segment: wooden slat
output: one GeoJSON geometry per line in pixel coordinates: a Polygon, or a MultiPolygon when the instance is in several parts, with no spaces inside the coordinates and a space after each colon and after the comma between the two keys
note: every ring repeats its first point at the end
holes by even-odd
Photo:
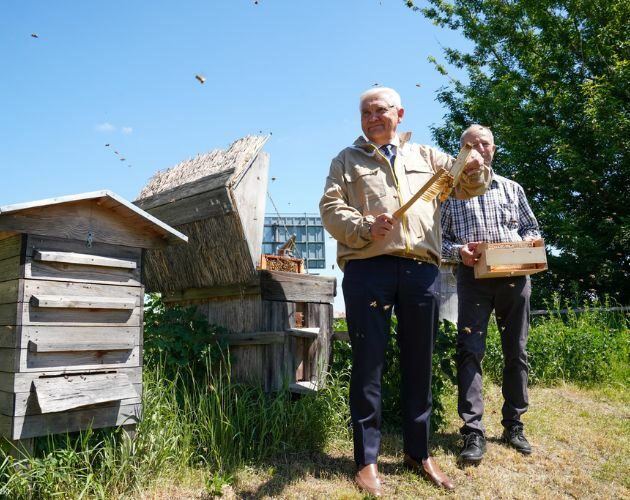
{"type": "Polygon", "coordinates": [[[19,255],[17,256],[11,257],[1,260],[0,261],[0,281],[4,281],[17,279],[21,277],[21,259],[19,255]]]}
{"type": "Polygon", "coordinates": [[[10,439],[22,439],[39,436],[84,430],[90,427],[95,428],[111,427],[120,425],[137,423],[141,417],[142,407],[140,403],[127,405],[106,403],[101,405],[71,411],[42,415],[30,415],[12,418],[0,415],[0,430],[5,433],[7,428],[11,429],[10,439]]]}
{"type": "Polygon", "coordinates": [[[0,326],[14,326],[20,324],[21,318],[21,312],[19,315],[18,313],[22,308],[24,304],[18,303],[9,303],[5,304],[0,304],[0,326]]]}
{"type": "Polygon", "coordinates": [[[12,325],[4,325],[0,327],[0,347],[10,348],[14,348],[19,347],[19,345],[21,334],[21,327],[12,325]]]}
{"type": "Polygon", "coordinates": [[[487,251],[486,260],[486,264],[489,266],[514,265],[534,264],[546,262],[546,255],[544,247],[530,247],[532,248],[495,249],[487,251]]]}
{"type": "Polygon", "coordinates": [[[130,381],[136,386],[142,384],[142,366],[134,366],[132,367],[118,367],[114,369],[92,369],[65,367],[42,371],[10,373],[5,371],[0,372],[0,391],[15,393],[30,393],[33,388],[33,380],[42,377],[49,377],[62,375],[95,374],[111,373],[114,372],[126,374],[130,381]]]}
{"type": "Polygon", "coordinates": [[[224,189],[227,182],[234,172],[234,168],[230,168],[220,173],[202,178],[176,187],[149,197],[135,200],[133,203],[140,208],[151,213],[154,208],[170,204],[179,200],[219,189],[224,189]]]}
{"type": "Polygon", "coordinates": [[[336,280],[333,278],[302,274],[274,271],[260,271],[262,298],[266,300],[325,303],[333,303],[336,290],[336,280]]]}
{"type": "MultiPolygon", "coordinates": [[[[16,394],[0,391],[0,415],[15,416],[36,415],[43,414],[38,402],[37,395],[32,384],[33,391],[29,392],[15,393],[16,394]]],[[[121,404],[141,403],[142,388],[142,384],[132,384],[134,390],[137,394],[132,398],[125,398],[120,400],[121,404]]]]}
{"type": "Polygon", "coordinates": [[[92,283],[137,286],[141,285],[141,271],[139,268],[135,269],[125,269],[95,266],[88,266],[73,264],[66,264],[39,262],[27,258],[24,267],[24,278],[29,279],[63,281],[70,281],[80,283],[92,283]]]}
{"type": "Polygon", "coordinates": [[[219,189],[172,201],[168,204],[151,208],[150,213],[156,217],[166,221],[173,226],[177,226],[197,221],[211,217],[222,216],[233,212],[232,202],[226,189],[223,187],[219,189]]]}
{"type": "Polygon", "coordinates": [[[117,343],[109,342],[105,341],[99,343],[73,342],[37,342],[29,341],[28,346],[28,351],[36,353],[63,352],[94,351],[105,351],[128,350],[133,349],[134,345],[132,342],[123,342],[117,343]]]}
{"type": "Polygon", "coordinates": [[[114,373],[114,374],[68,376],[61,377],[45,378],[37,379],[33,381],[38,402],[42,413],[53,413],[90,405],[139,397],[125,374],[114,373]]]}
{"type": "MultiPolygon", "coordinates": [[[[86,350],[91,346],[93,350],[105,350],[100,348],[106,344],[123,344],[140,345],[142,341],[140,326],[123,327],[119,326],[102,326],[98,327],[88,326],[21,326],[21,340],[16,347],[21,348],[26,348],[30,342],[41,344],[67,344],[81,346],[80,350],[86,350]]],[[[3,344],[1,347],[10,347],[3,344]]]]}
{"type": "Polygon", "coordinates": [[[230,345],[252,345],[265,344],[284,343],[287,333],[283,331],[277,331],[267,332],[263,331],[263,332],[238,333],[217,335],[218,339],[227,343],[230,345]]]}
{"type": "Polygon", "coordinates": [[[291,392],[298,394],[312,394],[318,391],[318,386],[316,382],[310,381],[300,381],[295,383],[289,384],[288,389],[291,392]]]}
{"type": "Polygon", "coordinates": [[[241,297],[245,295],[251,295],[260,294],[260,284],[258,279],[249,283],[203,288],[191,288],[181,291],[168,294],[162,300],[168,304],[191,304],[207,302],[213,299],[221,298],[223,299],[241,297]]]}
{"type": "Polygon", "coordinates": [[[19,279],[1,282],[0,283],[0,304],[9,303],[14,303],[18,302],[21,289],[20,287],[21,283],[19,279]]]}
{"type": "Polygon", "coordinates": [[[138,300],[131,298],[102,297],[92,296],[68,296],[46,295],[32,295],[30,299],[30,304],[35,307],[46,308],[68,308],[93,309],[133,310],[138,300]]]}
{"type": "Polygon", "coordinates": [[[21,253],[22,243],[23,239],[23,235],[17,234],[18,235],[13,235],[4,239],[0,238],[0,261],[11,257],[19,256],[21,253]]]}
{"type": "Polygon", "coordinates": [[[32,352],[27,349],[16,349],[4,348],[0,349],[0,370],[6,372],[44,372],[67,369],[80,369],[89,370],[141,366],[141,346],[135,346],[130,350],[100,351],[88,351],[32,352]]]}
{"type": "Polygon", "coordinates": [[[320,332],[320,327],[307,327],[305,328],[292,328],[288,330],[289,334],[293,336],[302,338],[311,339],[317,338],[320,332]]]}
{"type": "Polygon", "coordinates": [[[107,257],[71,252],[35,250],[33,257],[34,260],[44,262],[54,262],[72,264],[118,268],[127,269],[136,269],[137,265],[135,261],[107,257]]]}
{"type": "MultiPolygon", "coordinates": [[[[38,326],[43,326],[47,325],[54,326],[136,326],[141,324],[142,307],[138,306],[133,309],[80,309],[70,308],[66,309],[33,307],[28,303],[18,304],[18,324],[38,326]]],[[[2,309],[5,305],[0,305],[0,325],[3,325],[2,309]]],[[[3,323],[5,324],[16,324],[14,319],[13,323],[3,323]]]]}

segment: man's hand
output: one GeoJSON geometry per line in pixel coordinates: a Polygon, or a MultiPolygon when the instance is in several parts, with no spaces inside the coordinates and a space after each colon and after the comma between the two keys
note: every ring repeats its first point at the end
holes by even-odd
{"type": "Polygon", "coordinates": [[[390,213],[384,213],[377,216],[373,224],[371,225],[370,230],[373,240],[381,240],[386,238],[397,222],[390,213]]]}
{"type": "Polygon", "coordinates": [[[477,252],[477,247],[479,244],[479,242],[470,242],[460,247],[460,254],[463,264],[470,267],[474,266],[481,254],[477,252]]]}
{"type": "Polygon", "coordinates": [[[473,176],[480,175],[484,164],[484,160],[480,153],[473,149],[469,155],[465,164],[464,169],[464,173],[468,176],[473,176]]]}

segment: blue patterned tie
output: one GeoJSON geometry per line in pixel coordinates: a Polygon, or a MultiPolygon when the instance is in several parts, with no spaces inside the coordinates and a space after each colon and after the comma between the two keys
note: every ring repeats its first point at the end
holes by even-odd
{"type": "Polygon", "coordinates": [[[380,149],[382,152],[390,162],[393,166],[395,156],[396,156],[395,150],[395,146],[391,144],[387,144],[382,146],[381,145],[380,149]]]}

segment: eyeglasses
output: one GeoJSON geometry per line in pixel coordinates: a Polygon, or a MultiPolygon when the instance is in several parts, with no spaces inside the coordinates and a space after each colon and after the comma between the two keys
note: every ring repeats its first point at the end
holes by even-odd
{"type": "Polygon", "coordinates": [[[373,115],[380,117],[384,115],[391,109],[397,107],[393,105],[385,107],[381,106],[371,109],[372,110],[365,109],[361,111],[361,117],[365,119],[369,118],[373,115]]]}

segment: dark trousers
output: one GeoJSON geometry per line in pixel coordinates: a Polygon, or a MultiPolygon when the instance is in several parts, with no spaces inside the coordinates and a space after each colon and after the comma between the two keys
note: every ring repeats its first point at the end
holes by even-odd
{"type": "Polygon", "coordinates": [[[458,388],[458,412],[464,423],[461,432],[465,434],[471,431],[485,433],[482,419],[484,408],[482,393],[482,372],[481,363],[485,353],[488,322],[491,314],[494,309],[500,334],[504,361],[502,388],[504,403],[502,409],[502,424],[507,427],[520,422],[520,417],[528,408],[527,380],[528,374],[526,347],[529,327],[530,299],[531,286],[529,277],[525,276],[506,278],[475,279],[473,268],[459,264],[457,277],[458,309],[457,370],[458,388]]]}
{"type": "Polygon", "coordinates": [[[353,429],[355,463],[359,465],[377,463],[381,437],[381,387],[392,309],[398,318],[397,338],[401,359],[401,403],[403,414],[403,437],[405,453],[418,460],[428,457],[428,443],[430,419],[432,406],[431,379],[432,354],[438,319],[438,269],[435,265],[393,256],[381,256],[368,259],[350,261],[346,267],[342,284],[346,308],[346,315],[352,350],[353,361],[350,388],[350,406],[353,429]]]}

